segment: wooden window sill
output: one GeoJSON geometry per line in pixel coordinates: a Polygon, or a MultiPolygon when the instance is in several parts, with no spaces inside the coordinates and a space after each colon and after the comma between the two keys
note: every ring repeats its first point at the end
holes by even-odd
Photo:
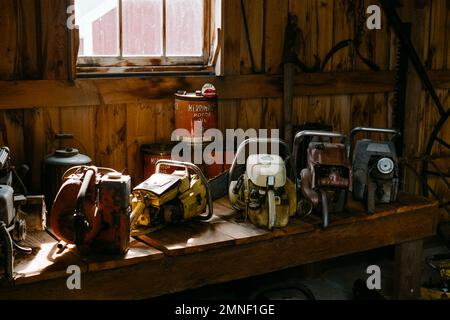
{"type": "Polygon", "coordinates": [[[122,77],[126,78],[133,77],[168,76],[213,75],[215,71],[214,67],[196,66],[149,66],[145,67],[77,67],[77,78],[118,78],[122,77]]]}

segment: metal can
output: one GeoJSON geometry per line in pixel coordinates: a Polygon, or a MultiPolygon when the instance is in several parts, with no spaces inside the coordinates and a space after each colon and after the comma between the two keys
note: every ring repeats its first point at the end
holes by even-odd
{"type": "Polygon", "coordinates": [[[57,150],[51,155],[44,160],[44,167],[42,179],[44,193],[45,195],[45,200],[47,208],[51,208],[56,195],[62,184],[62,177],[68,169],[76,166],[89,165],[92,161],[90,157],[82,154],[76,148],[66,148],[57,150]]]}
{"type": "Polygon", "coordinates": [[[179,142],[183,146],[183,150],[187,151],[189,154],[180,153],[180,159],[173,159],[192,163],[198,166],[206,177],[208,177],[208,167],[205,163],[204,158],[204,151],[210,142],[211,141],[201,141],[203,140],[198,141],[193,139],[186,138],[179,142]]]}
{"type": "Polygon", "coordinates": [[[200,134],[209,129],[216,128],[218,127],[217,107],[217,96],[213,95],[204,96],[200,90],[194,93],[182,92],[177,92],[175,95],[175,127],[178,129],[187,129],[193,137],[195,134],[194,127],[196,122],[201,122],[203,131],[200,134]]]}
{"type": "MultiPolygon", "coordinates": [[[[156,143],[154,144],[149,144],[141,146],[141,151],[143,162],[144,176],[144,180],[149,178],[155,173],[156,165],[157,161],[162,160],[171,160],[171,155],[172,149],[175,144],[171,143],[156,143]]],[[[162,167],[161,170],[162,173],[166,173],[168,174],[173,173],[173,168],[162,167]]]]}

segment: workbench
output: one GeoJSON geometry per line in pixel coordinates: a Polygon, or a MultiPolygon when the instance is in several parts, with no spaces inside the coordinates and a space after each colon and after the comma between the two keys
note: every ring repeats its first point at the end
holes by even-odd
{"type": "Polygon", "coordinates": [[[0,299],[134,299],[149,298],[214,284],[230,281],[330,259],[336,257],[392,245],[396,246],[396,263],[395,288],[397,298],[415,298],[419,295],[423,240],[435,234],[438,215],[437,204],[426,199],[402,194],[396,204],[378,206],[376,214],[367,215],[362,204],[349,200],[346,213],[330,216],[330,226],[326,229],[321,229],[321,220],[315,215],[302,219],[298,218],[292,219],[287,227],[269,232],[242,220],[241,216],[233,211],[227,199],[222,199],[214,203],[214,218],[207,223],[194,221],[181,225],[169,226],[150,235],[132,239],[130,249],[125,257],[97,256],[83,256],[72,245],[62,249],[57,248],[58,241],[46,230],[29,234],[25,245],[33,247],[33,255],[16,255],[15,268],[16,276],[13,283],[3,284],[0,288],[0,299]],[[71,265],[78,265],[81,271],[82,290],[68,290],[66,283],[68,276],[67,267],[71,265]]]}

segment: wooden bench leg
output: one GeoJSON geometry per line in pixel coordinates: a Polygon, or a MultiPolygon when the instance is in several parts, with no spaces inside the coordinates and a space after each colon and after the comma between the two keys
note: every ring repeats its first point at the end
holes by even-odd
{"type": "Polygon", "coordinates": [[[421,279],[423,263],[423,240],[416,241],[408,242],[397,245],[395,251],[395,268],[394,291],[394,299],[409,300],[414,299],[418,299],[420,296],[421,279]]]}

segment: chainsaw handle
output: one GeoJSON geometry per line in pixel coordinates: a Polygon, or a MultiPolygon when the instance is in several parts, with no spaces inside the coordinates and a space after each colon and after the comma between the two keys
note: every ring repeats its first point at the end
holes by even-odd
{"type": "Polygon", "coordinates": [[[156,168],[155,172],[160,174],[160,169],[161,165],[172,167],[176,167],[185,168],[187,174],[189,173],[189,169],[196,173],[202,182],[205,186],[207,194],[207,198],[209,210],[208,211],[208,215],[204,216],[199,216],[198,219],[205,221],[210,220],[213,215],[213,208],[212,197],[211,192],[209,188],[207,179],[201,170],[198,166],[192,163],[176,161],[172,160],[159,160],[156,164],[156,168]]]}
{"type": "Polygon", "coordinates": [[[14,278],[14,258],[13,245],[13,241],[6,225],[4,221],[0,221],[0,239],[3,243],[2,248],[4,253],[3,254],[5,258],[3,263],[4,265],[4,273],[8,281],[12,281],[14,278]]]}
{"type": "MultiPolygon", "coordinates": [[[[156,164],[155,173],[157,174],[161,173],[160,170],[161,165],[165,166],[172,167],[184,168],[187,175],[189,172],[189,166],[192,165],[191,163],[175,161],[173,160],[158,160],[156,164]]],[[[191,169],[195,171],[194,167],[193,169],[192,167],[191,169]]]]}
{"type": "Polygon", "coordinates": [[[8,162],[8,161],[10,158],[10,149],[7,147],[5,146],[0,148],[0,169],[1,171],[5,167],[8,162]]]}
{"type": "Polygon", "coordinates": [[[294,139],[294,145],[298,145],[302,142],[305,137],[320,137],[333,138],[337,138],[341,139],[341,142],[345,142],[347,138],[347,136],[341,133],[335,132],[322,131],[310,130],[306,130],[298,133],[296,135],[294,139]]]}
{"type": "Polygon", "coordinates": [[[84,174],[83,180],[77,196],[74,217],[75,241],[75,245],[82,245],[85,233],[85,228],[87,224],[86,216],[84,210],[84,202],[89,188],[92,184],[93,180],[95,183],[95,176],[97,175],[98,169],[95,167],[89,167],[84,174]]]}
{"type": "Polygon", "coordinates": [[[83,179],[77,198],[76,205],[76,210],[80,213],[84,212],[83,211],[83,206],[86,195],[88,190],[91,185],[91,182],[97,173],[97,168],[95,167],[89,167],[85,173],[83,179]]]}
{"type": "MultiPolygon", "coordinates": [[[[62,176],[62,180],[66,180],[67,178],[73,174],[78,174],[76,173],[84,172],[90,168],[89,166],[74,166],[76,167],[72,167],[65,171],[65,172],[62,176]]],[[[109,173],[119,173],[116,170],[104,167],[95,167],[97,168],[97,172],[102,175],[105,175],[109,173]]]]}
{"type": "Polygon", "coordinates": [[[360,127],[356,127],[351,131],[348,143],[348,157],[350,161],[353,161],[353,140],[355,136],[359,133],[363,132],[378,133],[389,134],[393,135],[393,139],[394,138],[398,136],[401,136],[401,132],[399,130],[395,129],[376,128],[360,127]]]}
{"type": "Polygon", "coordinates": [[[293,160],[291,154],[291,150],[288,144],[284,140],[277,138],[251,138],[242,142],[238,148],[235,155],[233,162],[229,171],[229,176],[228,187],[231,184],[234,172],[238,164],[238,160],[240,157],[241,153],[245,151],[246,146],[252,143],[263,143],[278,144],[282,145],[285,149],[288,157],[291,164],[291,170],[294,170],[294,179],[295,177],[295,169],[293,160]]]}

